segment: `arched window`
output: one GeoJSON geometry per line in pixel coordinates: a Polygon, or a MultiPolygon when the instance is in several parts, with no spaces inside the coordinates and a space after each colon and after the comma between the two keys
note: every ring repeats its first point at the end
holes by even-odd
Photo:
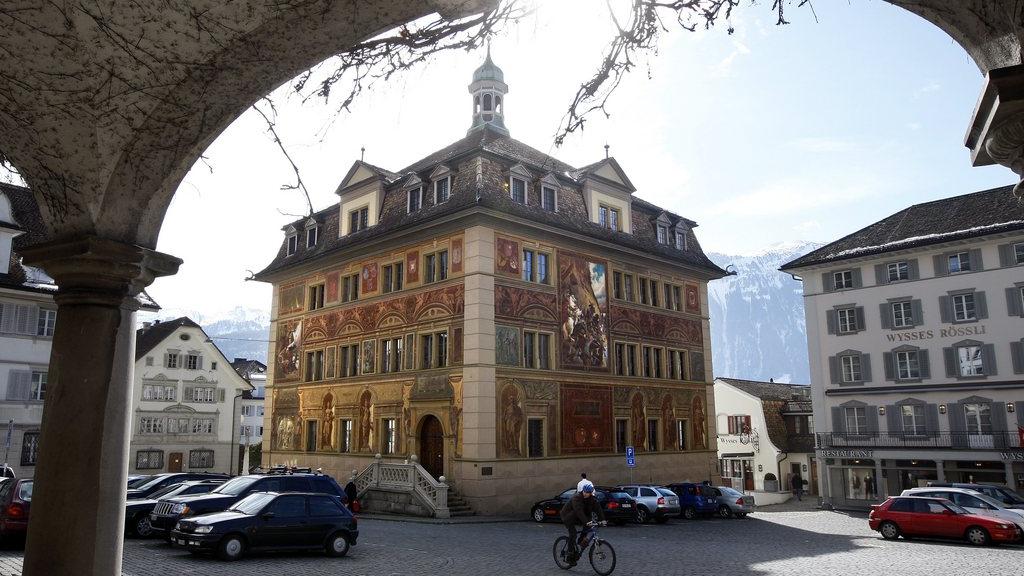
{"type": "Polygon", "coordinates": [[[502,104],[501,97],[499,96],[495,96],[495,109],[496,113],[501,114],[502,112],[502,104]]]}
{"type": "Polygon", "coordinates": [[[487,93],[483,95],[483,111],[492,111],[492,99],[491,94],[487,93]]]}
{"type": "Polygon", "coordinates": [[[480,96],[478,95],[474,97],[474,114],[476,114],[480,112],[480,96]]]}

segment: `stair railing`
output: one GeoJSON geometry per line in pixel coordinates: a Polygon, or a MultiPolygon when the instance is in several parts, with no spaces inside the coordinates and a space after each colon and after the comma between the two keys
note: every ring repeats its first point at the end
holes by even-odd
{"type": "Polygon", "coordinates": [[[409,460],[402,462],[384,462],[381,454],[376,454],[373,461],[359,473],[354,472],[353,479],[359,496],[370,490],[378,490],[390,492],[411,494],[431,511],[435,518],[450,518],[450,512],[448,506],[448,487],[444,475],[436,479],[419,464],[416,456],[412,455],[409,460]]]}

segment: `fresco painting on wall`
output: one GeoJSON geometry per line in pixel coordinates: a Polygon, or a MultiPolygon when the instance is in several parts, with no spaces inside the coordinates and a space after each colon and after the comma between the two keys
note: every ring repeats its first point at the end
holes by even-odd
{"type": "Polygon", "coordinates": [[[562,384],[560,389],[562,413],[562,453],[568,454],[612,452],[611,435],[609,431],[612,426],[612,387],[562,384]]]}
{"type": "Polygon", "coordinates": [[[302,321],[296,320],[279,323],[276,347],[276,355],[275,378],[279,380],[287,380],[297,378],[299,374],[299,363],[300,349],[302,342],[302,321]]]}
{"type": "Polygon", "coordinates": [[[419,251],[414,250],[407,253],[406,258],[406,279],[407,283],[415,283],[419,281],[419,251]]]}
{"type": "Polygon", "coordinates": [[[498,237],[496,240],[496,272],[518,278],[521,270],[520,265],[520,258],[519,243],[509,239],[498,237]]]}
{"type": "Polygon", "coordinates": [[[363,265],[361,275],[362,284],[361,289],[363,294],[369,294],[377,291],[378,279],[378,266],[375,262],[373,263],[363,265]]]}
{"type": "Polygon", "coordinates": [[[685,285],[685,307],[687,312],[696,313],[700,312],[699,292],[697,285],[685,285]]]}
{"type": "Polygon", "coordinates": [[[360,452],[369,452],[372,444],[373,422],[373,414],[372,395],[370,391],[366,390],[361,394],[358,407],[359,415],[359,427],[358,446],[360,452]]]}
{"type": "Polygon", "coordinates": [[[508,384],[503,389],[500,396],[501,418],[501,443],[503,455],[507,457],[522,457],[521,442],[521,432],[524,420],[524,414],[522,406],[522,397],[518,387],[513,384],[508,384]]]}
{"type": "Polygon", "coordinates": [[[633,396],[630,405],[630,420],[632,428],[632,443],[636,450],[646,450],[646,412],[643,394],[638,391],[633,396]]]}
{"type": "Polygon", "coordinates": [[[692,403],[691,418],[693,429],[693,447],[698,450],[707,448],[707,433],[705,413],[702,398],[698,395],[694,395],[692,403]]]}
{"type": "Polygon", "coordinates": [[[463,270],[463,259],[464,255],[463,244],[463,237],[459,237],[451,239],[451,273],[461,273],[463,270]]]}
{"type": "Polygon", "coordinates": [[[606,269],[605,263],[589,262],[580,256],[562,251],[558,256],[561,305],[561,363],[564,368],[603,371],[608,371],[608,307],[606,269]]]}
{"type": "Polygon", "coordinates": [[[320,450],[328,450],[332,451],[335,449],[334,426],[335,417],[334,396],[329,392],[323,397],[320,418],[320,440],[319,444],[320,450]]]}
{"type": "Polygon", "coordinates": [[[518,329],[514,327],[500,326],[495,326],[495,360],[496,364],[506,366],[520,366],[520,333],[518,329]]]}
{"type": "Polygon", "coordinates": [[[274,408],[271,431],[271,445],[277,450],[294,450],[298,449],[299,420],[298,415],[298,394],[296,388],[277,389],[273,390],[273,404],[274,408]]]}
{"type": "Polygon", "coordinates": [[[375,358],[376,340],[364,340],[362,344],[362,374],[371,374],[375,373],[375,358]]]}
{"type": "Polygon", "coordinates": [[[281,287],[280,291],[279,314],[288,314],[302,311],[304,308],[305,284],[296,284],[298,285],[286,286],[281,287]]]}
{"type": "Polygon", "coordinates": [[[339,272],[333,272],[326,275],[325,288],[325,302],[336,302],[339,298],[339,272]]]}

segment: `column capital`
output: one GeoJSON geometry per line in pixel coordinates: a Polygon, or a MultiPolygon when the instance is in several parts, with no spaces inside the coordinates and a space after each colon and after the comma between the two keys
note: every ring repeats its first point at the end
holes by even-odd
{"type": "Polygon", "coordinates": [[[58,290],[55,300],[59,303],[84,303],[104,305],[121,306],[127,297],[133,299],[158,277],[176,274],[181,263],[181,259],[133,244],[91,236],[60,240],[35,245],[21,250],[24,262],[41,268],[57,282],[58,290]]]}

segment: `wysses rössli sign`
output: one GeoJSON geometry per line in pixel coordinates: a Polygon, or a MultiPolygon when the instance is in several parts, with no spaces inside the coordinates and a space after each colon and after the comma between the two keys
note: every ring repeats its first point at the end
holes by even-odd
{"type": "Polygon", "coordinates": [[[931,329],[911,331],[905,331],[893,332],[884,334],[889,342],[905,342],[934,339],[936,335],[940,338],[960,338],[968,336],[980,336],[986,333],[986,325],[970,325],[968,326],[953,326],[940,328],[938,331],[931,329]]]}

